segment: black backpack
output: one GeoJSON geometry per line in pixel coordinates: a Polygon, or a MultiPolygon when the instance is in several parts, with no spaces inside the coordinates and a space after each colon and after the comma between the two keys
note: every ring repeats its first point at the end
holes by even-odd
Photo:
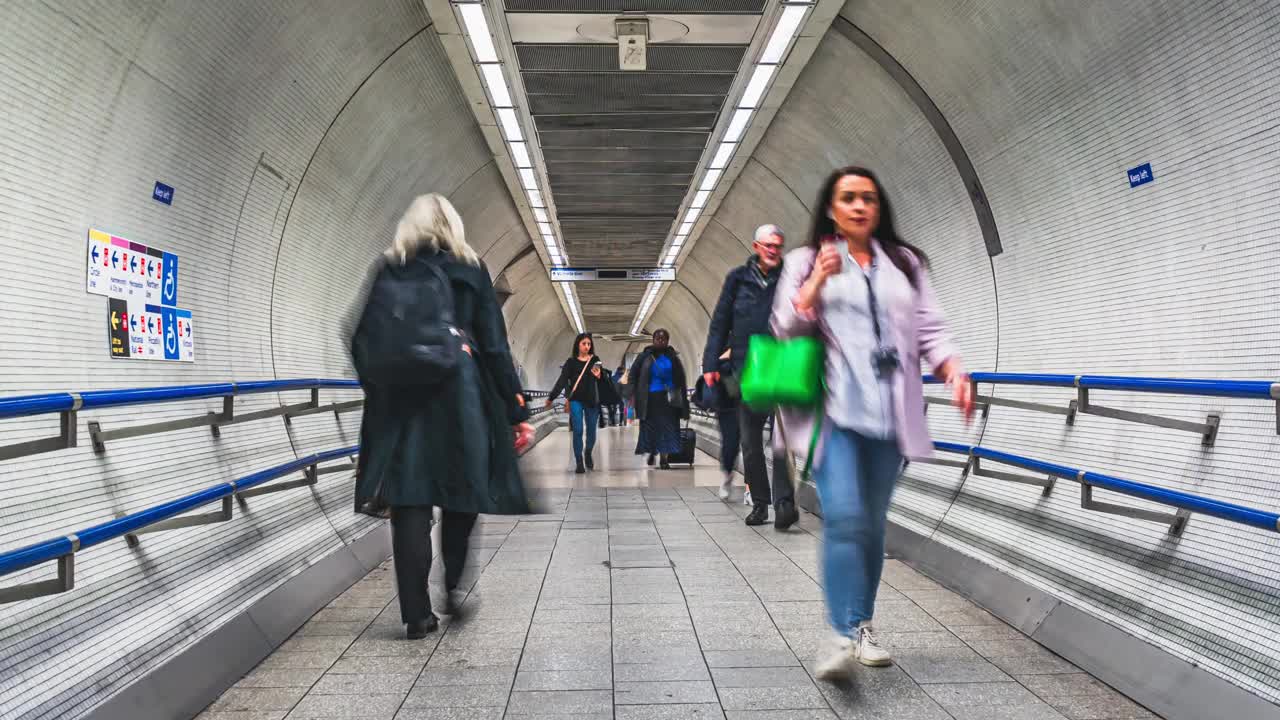
{"type": "Polygon", "coordinates": [[[455,310],[452,288],[438,257],[416,258],[403,265],[387,261],[377,275],[352,341],[353,364],[362,383],[388,386],[431,386],[447,381],[455,375],[462,360],[465,335],[454,326],[455,310]]]}

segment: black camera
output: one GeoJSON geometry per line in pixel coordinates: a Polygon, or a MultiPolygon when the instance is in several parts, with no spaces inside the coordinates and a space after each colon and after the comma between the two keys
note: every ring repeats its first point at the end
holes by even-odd
{"type": "Polygon", "coordinates": [[[881,379],[888,378],[899,368],[901,364],[898,352],[895,348],[887,347],[881,347],[872,352],[872,364],[876,371],[877,377],[881,379]]]}

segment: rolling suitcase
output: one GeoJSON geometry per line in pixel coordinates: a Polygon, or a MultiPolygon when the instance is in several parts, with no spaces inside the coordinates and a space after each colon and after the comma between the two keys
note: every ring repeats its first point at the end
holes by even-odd
{"type": "Polygon", "coordinates": [[[696,451],[696,431],[690,427],[679,428],[680,449],[678,453],[668,455],[668,463],[686,464],[693,465],[696,451]]]}

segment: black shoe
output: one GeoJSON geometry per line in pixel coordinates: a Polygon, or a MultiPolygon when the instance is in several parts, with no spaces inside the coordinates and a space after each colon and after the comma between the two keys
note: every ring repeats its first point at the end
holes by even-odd
{"type": "Polygon", "coordinates": [[[756,526],[766,524],[768,517],[768,505],[762,504],[755,504],[750,514],[746,517],[745,522],[747,526],[756,526]]]}
{"type": "Polygon", "coordinates": [[[582,459],[578,459],[576,462],[575,474],[585,474],[586,470],[585,471],[584,465],[582,459]]]}
{"type": "Polygon", "coordinates": [[[655,464],[656,456],[655,454],[650,454],[647,459],[647,465],[652,466],[655,464]]]}
{"type": "Polygon", "coordinates": [[[462,608],[462,595],[455,590],[447,592],[443,613],[448,616],[455,623],[463,619],[464,615],[464,611],[462,608]]]}
{"type": "Polygon", "coordinates": [[[586,450],[584,455],[585,465],[587,469],[594,469],[594,464],[592,455],[592,451],[590,449],[586,450]]]}
{"type": "Polygon", "coordinates": [[[659,469],[664,470],[670,470],[671,468],[670,464],[664,459],[660,462],[659,469]]]}
{"type": "Polygon", "coordinates": [[[429,614],[426,620],[407,624],[407,638],[411,640],[423,639],[426,635],[438,629],[438,618],[433,614],[429,614]]]}
{"type": "Polygon", "coordinates": [[[775,516],[774,525],[777,530],[787,530],[799,520],[799,512],[790,500],[779,502],[775,509],[775,516]]]}

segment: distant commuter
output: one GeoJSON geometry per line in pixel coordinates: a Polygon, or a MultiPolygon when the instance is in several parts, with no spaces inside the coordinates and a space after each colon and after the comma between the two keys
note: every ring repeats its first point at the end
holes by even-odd
{"type": "Polygon", "coordinates": [[[378,263],[375,279],[352,339],[352,360],[365,393],[355,496],[356,512],[391,518],[393,550],[401,614],[409,639],[420,639],[438,627],[426,586],[433,552],[430,536],[434,505],[441,508],[441,552],[447,596],[443,613],[457,617],[460,611],[459,584],[477,514],[524,514],[531,510],[517,466],[516,451],[528,445],[533,436],[498,302],[486,267],[466,240],[460,216],[445,197],[432,194],[416,197],[398,224],[392,246],[378,263]]]}
{"type": "Polygon", "coordinates": [[[621,400],[620,392],[611,374],[606,370],[601,372],[598,382],[599,386],[601,409],[599,413],[599,428],[606,428],[606,413],[607,415],[607,426],[616,426],[619,407],[621,400]]]}
{"type": "Polygon", "coordinates": [[[582,474],[588,469],[595,469],[592,453],[597,438],[597,424],[600,408],[600,392],[599,381],[602,377],[602,364],[599,357],[595,355],[593,337],[588,333],[582,333],[575,337],[572,354],[562,366],[560,375],[547,397],[546,404],[549,408],[561,392],[565,392],[567,400],[566,406],[570,413],[570,422],[572,437],[572,450],[575,462],[575,473],[582,474]]]}
{"type": "MultiPolygon", "coordinates": [[[[750,336],[770,334],[769,319],[779,278],[782,274],[784,238],[782,231],[775,225],[762,225],[755,231],[752,254],[744,265],[735,268],[728,273],[711,320],[702,362],[703,376],[708,385],[722,380],[719,357],[724,347],[729,347],[731,371],[740,377],[745,362],[750,336]]],[[[799,519],[785,453],[775,453],[773,460],[773,481],[771,489],[765,461],[764,431],[771,414],[757,412],[740,403],[738,415],[745,480],[750,490],[753,508],[744,521],[749,525],[760,525],[767,522],[769,505],[775,505],[775,528],[785,530],[799,519]]],[[[720,497],[727,498],[727,485],[731,483],[732,475],[727,473],[720,497]]]]}
{"type": "Polygon", "coordinates": [[[625,426],[627,422],[628,409],[624,384],[623,380],[626,374],[625,358],[615,370],[612,376],[613,384],[615,390],[617,394],[617,401],[615,406],[619,414],[618,422],[614,424],[625,426]]]}
{"type": "Polygon", "coordinates": [[[647,456],[647,464],[651,466],[660,458],[660,469],[670,469],[667,456],[680,451],[679,420],[689,416],[688,387],[684,367],[677,352],[670,345],[670,333],[663,328],[653,332],[653,343],[642,351],[633,363],[628,375],[636,415],[640,422],[640,432],[635,454],[647,456]]]}
{"type": "MultiPolygon", "coordinates": [[[[877,642],[871,623],[884,560],[885,532],[890,499],[905,457],[929,457],[932,445],[925,420],[920,365],[921,359],[952,388],[954,402],[970,417],[973,408],[970,387],[929,282],[925,254],[898,236],[889,200],[875,176],[865,168],[849,167],[832,172],[821,189],[809,245],[788,253],[773,308],[772,327],[780,338],[819,334],[825,342],[824,416],[819,417],[822,443],[815,454],[816,479],[823,515],[822,565],[829,619],[837,638],[819,658],[815,671],[820,679],[847,676],[854,661],[874,667],[891,664],[890,653],[877,642]]],[[[786,429],[795,437],[812,438],[814,419],[786,409],[786,429]]]]}

